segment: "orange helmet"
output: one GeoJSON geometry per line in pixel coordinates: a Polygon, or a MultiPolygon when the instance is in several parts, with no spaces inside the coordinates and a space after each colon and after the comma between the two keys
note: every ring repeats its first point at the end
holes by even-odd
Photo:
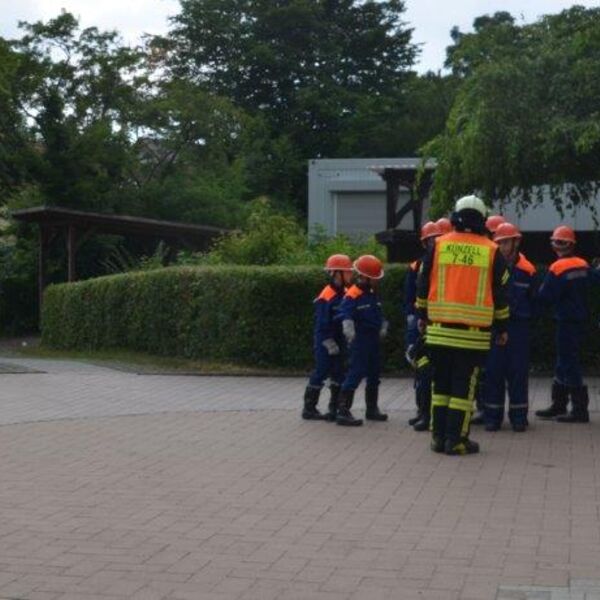
{"type": "Polygon", "coordinates": [[[443,235],[452,231],[453,231],[453,227],[450,220],[446,217],[442,217],[435,222],[440,230],[442,236],[443,235]]]}
{"type": "Polygon", "coordinates": [[[508,222],[504,222],[499,225],[496,229],[493,239],[496,242],[507,239],[522,238],[522,234],[516,226],[508,222]]]}
{"type": "Polygon", "coordinates": [[[442,235],[439,227],[436,222],[429,221],[423,225],[421,229],[420,240],[423,241],[427,239],[432,237],[442,235]]]}
{"type": "Polygon", "coordinates": [[[556,228],[553,232],[551,239],[553,241],[576,243],[576,238],[574,230],[570,227],[565,225],[561,225],[556,228]]]}
{"type": "Polygon", "coordinates": [[[341,254],[334,254],[327,259],[324,269],[327,271],[351,271],[353,267],[352,261],[347,255],[341,254]]]}
{"type": "Polygon", "coordinates": [[[495,233],[498,226],[505,222],[505,218],[500,215],[492,215],[487,218],[485,225],[487,230],[491,233],[495,233]]]}
{"type": "Polygon", "coordinates": [[[381,279],[384,275],[383,264],[378,258],[372,255],[362,255],[354,263],[354,269],[362,276],[372,279],[381,279]]]}

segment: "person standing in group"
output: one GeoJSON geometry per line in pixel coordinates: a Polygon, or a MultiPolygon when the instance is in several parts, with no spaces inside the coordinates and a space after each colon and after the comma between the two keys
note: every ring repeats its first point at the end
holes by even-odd
{"type": "Polygon", "coordinates": [[[335,319],[347,287],[352,282],[353,266],[351,259],[343,254],[334,254],[327,259],[324,269],[328,276],[329,281],[314,301],[315,310],[314,331],[314,348],[315,368],[311,375],[304,394],[304,404],[301,417],[308,420],[335,420],[337,402],[344,373],[343,368],[345,349],[345,341],[340,320],[335,319]],[[321,391],[327,377],[330,381],[330,398],[327,415],[322,414],[317,407],[321,391]]]}
{"type": "MultiPolygon", "coordinates": [[[[484,365],[480,373],[479,382],[475,395],[476,410],[471,422],[472,425],[482,425],[484,422],[484,395],[485,383],[486,369],[484,365]]],[[[486,235],[492,240],[498,227],[505,222],[505,218],[501,215],[491,215],[486,218],[485,225],[486,235]]]]}
{"type": "MultiPolygon", "coordinates": [[[[404,310],[406,321],[406,359],[415,370],[414,384],[417,415],[409,420],[409,424],[417,431],[424,431],[429,429],[431,394],[431,371],[428,357],[422,353],[423,346],[417,324],[416,307],[416,282],[422,258],[410,263],[405,281],[404,292],[404,310]]],[[[421,244],[426,252],[431,248],[435,240],[441,233],[438,223],[429,221],[421,229],[420,238],[421,244]]]]}
{"type": "Polygon", "coordinates": [[[506,219],[501,215],[490,215],[486,220],[485,225],[486,231],[489,238],[492,240],[497,230],[500,225],[506,222],[506,219]]]}
{"type": "Polygon", "coordinates": [[[573,423],[589,423],[588,406],[589,402],[588,389],[584,384],[579,357],[587,324],[589,319],[589,311],[587,299],[590,280],[598,278],[598,272],[590,267],[586,260],[575,255],[576,236],[573,229],[562,224],[555,229],[551,237],[552,248],[558,258],[550,267],[539,290],[538,299],[540,306],[554,306],[557,326],[556,337],[556,347],[557,357],[551,396],[551,404],[548,408],[536,411],[536,416],[543,418],[556,418],[558,422],[573,423]],[[567,414],[567,407],[570,398],[572,405],[571,413],[567,414]]]}
{"type": "Polygon", "coordinates": [[[430,350],[433,369],[433,388],[431,413],[432,451],[453,455],[473,454],[479,451],[479,445],[469,439],[469,428],[479,373],[490,347],[493,325],[496,344],[505,345],[508,337],[506,332],[509,315],[507,288],[509,276],[505,262],[496,244],[485,236],[485,219],[487,210],[482,200],[475,196],[466,196],[457,201],[451,221],[456,231],[437,238],[433,247],[423,261],[417,283],[417,310],[420,330],[426,333],[426,343],[430,350]]]}
{"type": "Polygon", "coordinates": [[[383,265],[377,257],[370,255],[362,255],[353,264],[357,275],[356,284],[349,288],[341,304],[337,318],[341,323],[349,348],[349,368],[343,382],[337,408],[336,423],[342,426],[359,426],[363,424],[362,419],[355,419],[351,412],[355,392],[363,378],[366,378],[365,400],[366,404],[366,420],[387,421],[388,415],[380,412],[378,406],[378,398],[380,379],[380,342],[387,334],[388,324],[383,315],[381,304],[377,290],[379,280],[384,276],[383,265]]]}
{"type": "Polygon", "coordinates": [[[528,425],[528,391],[530,336],[530,322],[533,315],[533,306],[535,290],[535,268],[519,250],[522,235],[517,227],[505,221],[497,227],[493,239],[496,243],[509,268],[509,296],[510,318],[508,325],[508,343],[503,346],[493,344],[487,359],[485,371],[485,381],[483,398],[485,426],[486,431],[496,431],[500,429],[504,417],[505,389],[508,383],[509,408],[508,416],[514,432],[525,432],[528,425]]]}
{"type": "Polygon", "coordinates": [[[435,223],[440,231],[440,235],[444,235],[453,231],[453,227],[449,218],[444,217],[440,217],[435,223]]]}

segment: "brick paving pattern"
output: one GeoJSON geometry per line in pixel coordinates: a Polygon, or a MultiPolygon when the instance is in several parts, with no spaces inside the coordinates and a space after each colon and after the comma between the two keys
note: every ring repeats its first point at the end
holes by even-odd
{"type": "MultiPolygon", "coordinates": [[[[382,404],[391,414],[390,422],[349,429],[299,419],[303,379],[158,376],[140,376],[81,363],[1,358],[1,362],[29,372],[0,376],[0,598],[31,600],[141,600],[398,599],[505,600],[509,598],[600,599],[600,415],[593,413],[591,425],[564,425],[535,421],[527,434],[473,432],[483,449],[481,455],[459,458],[430,453],[427,435],[413,432],[405,423],[413,404],[409,380],[387,380],[382,387],[382,404]]],[[[550,383],[532,379],[533,405],[545,405],[550,383]]],[[[589,381],[595,404],[600,380],[589,381]]],[[[356,402],[358,415],[364,406],[360,392],[356,402]]]]}

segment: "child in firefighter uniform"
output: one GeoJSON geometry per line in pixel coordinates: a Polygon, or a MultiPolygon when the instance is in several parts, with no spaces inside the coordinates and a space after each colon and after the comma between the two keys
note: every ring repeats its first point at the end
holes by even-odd
{"type": "Polygon", "coordinates": [[[598,279],[598,271],[590,268],[586,260],[575,255],[576,235],[570,227],[562,225],[555,229],[551,238],[552,249],[559,257],[550,267],[539,290],[538,299],[540,306],[554,306],[557,326],[556,337],[557,358],[552,389],[551,405],[546,409],[536,411],[536,416],[543,418],[556,418],[558,422],[573,423],[589,423],[588,400],[588,387],[584,385],[579,356],[589,317],[587,297],[590,282],[598,279]],[[567,414],[569,398],[572,404],[571,412],[567,414]]]}
{"type": "Polygon", "coordinates": [[[346,288],[352,282],[353,270],[352,260],[347,256],[340,253],[329,257],[326,262],[324,269],[329,277],[329,282],[314,301],[315,310],[314,333],[314,355],[316,365],[305,391],[302,419],[335,421],[337,403],[343,376],[343,365],[345,350],[345,340],[342,331],[341,321],[336,319],[346,288]],[[330,381],[330,390],[331,394],[327,414],[323,415],[317,408],[321,390],[327,377],[330,381]]]}
{"type": "Polygon", "coordinates": [[[356,284],[349,288],[341,304],[337,319],[342,323],[343,331],[349,347],[349,368],[343,382],[337,408],[336,423],[342,426],[359,426],[363,423],[361,419],[355,419],[351,412],[355,392],[364,377],[366,379],[365,399],[366,403],[366,420],[385,421],[389,418],[378,410],[378,396],[380,368],[380,340],[387,334],[388,324],[383,315],[381,304],[377,291],[377,283],[384,275],[383,265],[379,259],[370,255],[363,255],[353,263],[357,276],[356,284]]]}
{"type": "Polygon", "coordinates": [[[509,298],[510,318],[508,324],[508,342],[505,346],[492,345],[486,362],[484,392],[483,396],[485,429],[489,431],[498,431],[501,427],[504,415],[505,389],[508,383],[509,409],[507,414],[514,432],[524,432],[528,425],[528,387],[530,344],[530,322],[533,315],[533,306],[535,290],[535,268],[519,250],[520,241],[522,236],[517,227],[505,221],[496,228],[493,240],[497,243],[509,269],[509,298]]]}
{"type": "MultiPolygon", "coordinates": [[[[429,429],[431,394],[431,371],[423,340],[418,330],[416,311],[416,282],[422,259],[419,259],[410,264],[406,277],[404,291],[404,312],[406,320],[406,333],[405,337],[406,349],[406,359],[415,371],[414,385],[417,410],[417,415],[409,420],[409,424],[417,431],[425,431],[429,429]]],[[[442,234],[440,227],[437,222],[429,222],[424,224],[421,230],[420,240],[424,249],[428,250],[434,242],[435,238],[442,234]]]]}

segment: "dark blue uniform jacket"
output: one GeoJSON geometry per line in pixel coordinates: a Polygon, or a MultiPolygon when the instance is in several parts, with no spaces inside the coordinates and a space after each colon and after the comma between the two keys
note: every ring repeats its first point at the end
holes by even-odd
{"type": "Polygon", "coordinates": [[[336,318],[342,321],[348,319],[355,321],[356,332],[357,336],[364,334],[375,333],[379,334],[380,329],[384,320],[381,303],[377,295],[371,290],[363,290],[354,284],[348,290],[340,306],[339,312],[336,318]]]}
{"type": "Polygon", "coordinates": [[[325,286],[319,295],[314,301],[315,308],[314,337],[315,345],[319,345],[326,339],[331,338],[338,342],[343,339],[341,321],[337,320],[337,317],[343,297],[344,290],[336,288],[330,284],[325,286]]]}
{"type": "Polygon", "coordinates": [[[524,320],[532,319],[534,310],[535,282],[535,278],[536,270],[534,266],[524,255],[520,253],[517,262],[510,268],[509,291],[509,305],[510,317],[511,321],[524,320]]]}
{"type": "Polygon", "coordinates": [[[551,305],[555,307],[555,320],[566,322],[579,322],[588,320],[589,316],[588,299],[588,290],[591,279],[598,279],[598,271],[590,269],[588,262],[581,258],[572,256],[557,259],[550,267],[538,292],[538,301],[541,306],[551,305]]]}

